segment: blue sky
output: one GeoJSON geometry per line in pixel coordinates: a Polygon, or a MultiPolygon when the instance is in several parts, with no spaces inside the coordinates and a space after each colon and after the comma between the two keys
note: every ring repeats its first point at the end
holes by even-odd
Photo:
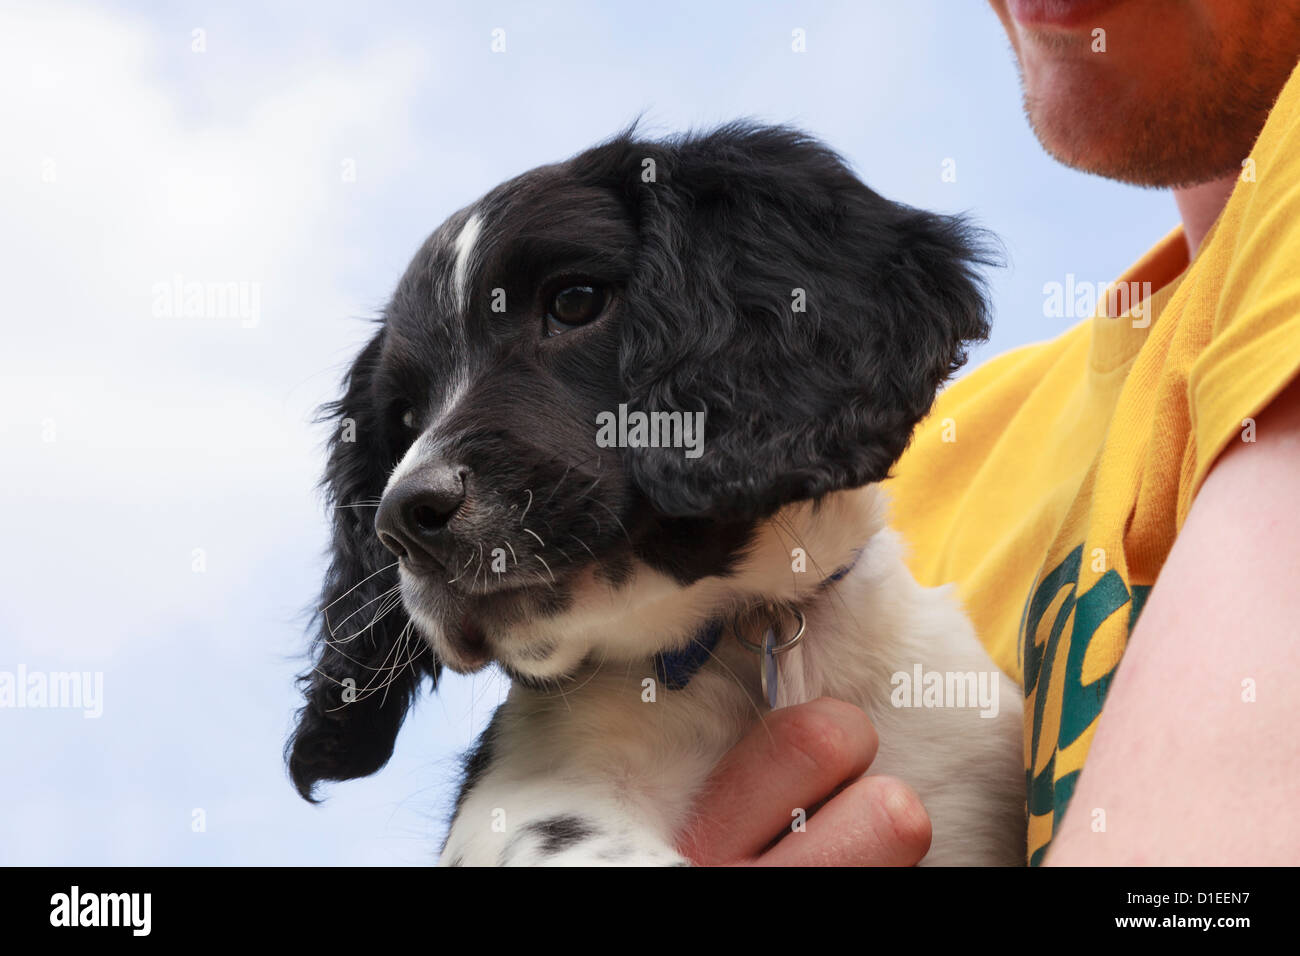
{"type": "Polygon", "coordinates": [[[102,717],[86,718],[80,709],[0,707],[0,862],[66,864],[407,864],[429,862],[441,837],[457,760],[505,691],[494,676],[449,677],[409,717],[392,763],[375,777],[334,787],[323,807],[308,807],[286,783],[280,753],[297,701],[291,678],[303,665],[306,615],[321,573],[326,517],[317,492],[322,432],[310,423],[419,243],[443,218],[504,178],[575,152],[641,116],[651,132],[698,128],[740,116],[799,124],[837,148],[876,191],[920,207],[967,212],[1002,238],[1010,264],[991,276],[996,331],[972,361],[1060,332],[1075,320],[1044,316],[1044,283],[1110,280],[1177,222],[1171,197],[1069,172],[1044,156],[1025,123],[1009,48],[997,20],[982,4],[945,2],[767,3],[381,3],[79,4],[54,1],[0,10],[0,261],[5,263],[4,351],[0,352],[0,540],[0,671],[102,673],[102,717]],[[156,303],[179,275],[182,282],[237,283],[257,304],[236,317],[170,315],[156,303]],[[806,31],[806,53],[791,51],[793,30],[806,31]],[[504,30],[505,52],[491,52],[492,30],[504,30]]]}

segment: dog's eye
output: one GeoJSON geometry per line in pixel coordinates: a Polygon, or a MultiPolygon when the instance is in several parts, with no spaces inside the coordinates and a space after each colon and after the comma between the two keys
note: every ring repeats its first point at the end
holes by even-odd
{"type": "Polygon", "coordinates": [[[409,431],[416,429],[418,423],[417,418],[417,413],[414,406],[403,403],[398,403],[393,406],[391,411],[392,419],[400,428],[409,431]]]}
{"type": "Polygon", "coordinates": [[[554,295],[549,304],[545,320],[545,332],[547,336],[554,336],[586,324],[598,317],[604,309],[607,297],[604,289],[598,286],[588,285],[573,285],[562,289],[554,295]]]}

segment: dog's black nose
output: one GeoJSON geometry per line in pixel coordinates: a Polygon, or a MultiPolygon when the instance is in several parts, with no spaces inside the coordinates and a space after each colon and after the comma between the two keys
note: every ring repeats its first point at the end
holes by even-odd
{"type": "Polygon", "coordinates": [[[399,558],[404,558],[413,568],[426,570],[432,565],[443,565],[451,543],[446,527],[464,503],[470,470],[462,465],[438,462],[426,465],[404,477],[385,493],[376,516],[376,530],[382,544],[399,558]]]}

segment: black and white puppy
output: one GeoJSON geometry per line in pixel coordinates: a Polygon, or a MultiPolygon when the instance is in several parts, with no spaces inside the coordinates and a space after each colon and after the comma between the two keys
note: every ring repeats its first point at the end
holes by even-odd
{"type": "Polygon", "coordinates": [[[466,674],[496,661],[513,680],[512,689],[471,757],[441,861],[452,864],[682,863],[674,846],[710,768],[769,708],[828,695],[862,706],[880,731],[873,772],[899,776],[918,792],[934,822],[929,863],[1023,863],[1024,835],[1020,694],[987,657],[948,589],[922,589],[907,572],[879,487],[970,342],[987,335],[987,312],[976,270],[986,260],[978,237],[962,222],[889,202],[862,184],[833,152],[796,130],[735,124],[704,134],[650,142],[626,133],[560,164],[538,168],[500,186],[441,225],[417,253],[329,413],[338,419],[325,478],[334,512],[333,549],[304,707],[287,753],[292,780],[309,800],[318,782],[365,776],[385,765],[412,697],[445,666],[466,674]]]}

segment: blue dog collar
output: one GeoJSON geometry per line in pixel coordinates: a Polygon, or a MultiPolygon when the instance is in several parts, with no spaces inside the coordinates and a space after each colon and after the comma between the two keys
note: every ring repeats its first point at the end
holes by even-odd
{"type": "MultiPolygon", "coordinates": [[[[721,638],[725,625],[721,618],[715,618],[702,627],[687,645],[681,649],[659,653],[655,657],[655,669],[658,680],[669,690],[682,690],[707,661],[721,638]]],[[[819,583],[818,589],[822,590],[843,579],[855,566],[861,555],[860,548],[850,561],[819,583]]],[[[768,654],[763,666],[770,668],[775,668],[775,658],[768,654]]],[[[775,674],[770,681],[773,692],[775,688],[775,674]]],[[[769,691],[769,703],[773,696],[769,691]]]]}
{"type": "Polygon", "coordinates": [[[656,654],[655,665],[658,679],[668,690],[680,690],[685,688],[693,677],[709,658],[721,637],[724,625],[721,619],[714,619],[698,632],[685,648],[656,654]]]}

